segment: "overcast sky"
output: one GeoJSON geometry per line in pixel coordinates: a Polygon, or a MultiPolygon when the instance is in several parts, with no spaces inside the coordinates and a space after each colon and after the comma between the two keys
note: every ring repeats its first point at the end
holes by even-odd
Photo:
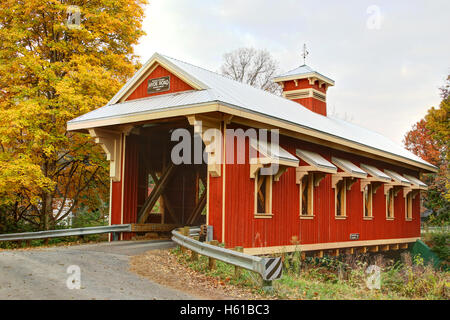
{"type": "Polygon", "coordinates": [[[450,43],[449,39],[450,23],[450,0],[416,1],[352,1],[250,0],[151,0],[146,10],[144,29],[147,33],[136,49],[144,63],[155,51],[215,71],[220,69],[224,52],[243,47],[252,47],[269,50],[280,65],[280,71],[284,72],[302,65],[300,53],[304,42],[308,46],[310,53],[306,63],[317,71],[335,80],[336,85],[329,89],[327,99],[329,113],[384,134],[398,144],[402,143],[403,137],[413,124],[422,118],[430,107],[439,105],[439,90],[450,71],[450,43]]]}

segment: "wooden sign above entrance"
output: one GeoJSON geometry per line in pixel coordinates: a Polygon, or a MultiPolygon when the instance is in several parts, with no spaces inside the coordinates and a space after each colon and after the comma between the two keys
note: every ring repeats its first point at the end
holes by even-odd
{"type": "Polygon", "coordinates": [[[147,93],[150,94],[162,92],[170,90],[170,76],[164,76],[166,77],[162,77],[154,79],[150,79],[148,80],[147,93]]]}

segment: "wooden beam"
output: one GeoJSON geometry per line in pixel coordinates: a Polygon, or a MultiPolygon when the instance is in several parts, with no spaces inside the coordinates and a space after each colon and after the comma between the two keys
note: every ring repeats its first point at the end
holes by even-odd
{"type": "Polygon", "coordinates": [[[390,245],[390,249],[393,250],[398,250],[399,248],[399,244],[392,244],[394,245],[390,245]]]}
{"type": "Polygon", "coordinates": [[[314,174],[314,186],[317,187],[318,187],[321,181],[325,178],[326,174],[321,172],[319,172],[314,174]]]}
{"type": "Polygon", "coordinates": [[[415,242],[421,237],[413,237],[411,238],[400,238],[386,239],[349,241],[341,242],[316,243],[314,244],[302,244],[288,245],[265,247],[248,248],[244,248],[244,253],[255,255],[271,254],[280,253],[299,251],[304,252],[316,252],[320,250],[344,249],[349,248],[355,248],[370,247],[378,245],[395,244],[406,244],[415,242]]]}
{"type": "Polygon", "coordinates": [[[356,178],[348,178],[347,181],[347,185],[346,183],[347,189],[347,191],[350,191],[353,185],[357,180],[356,178]]]}
{"type": "Polygon", "coordinates": [[[370,247],[370,252],[378,252],[379,250],[379,246],[378,245],[370,247]]]}
{"type": "MultiPolygon", "coordinates": [[[[173,207],[166,194],[164,193],[162,193],[161,197],[162,197],[164,208],[163,208],[165,213],[167,212],[170,216],[175,224],[181,224],[181,221],[176,217],[174,208],[173,207]]],[[[149,172],[153,179],[155,183],[159,183],[159,179],[154,171],[149,171],[149,172]]]]}
{"type": "Polygon", "coordinates": [[[171,178],[177,167],[171,162],[159,180],[158,183],[153,190],[150,195],[146,200],[138,215],[138,223],[145,223],[152,209],[158,200],[171,178]]]}
{"type": "Polygon", "coordinates": [[[187,224],[189,224],[189,225],[194,223],[203,210],[206,204],[206,198],[207,190],[206,187],[202,194],[199,201],[196,206],[187,220],[187,224]]]}
{"type": "Polygon", "coordinates": [[[400,249],[408,249],[408,243],[403,243],[401,244],[400,245],[400,249]]]}
{"type": "Polygon", "coordinates": [[[389,251],[390,246],[388,245],[382,245],[381,247],[381,251],[389,251]]]}
{"type": "Polygon", "coordinates": [[[274,181],[279,181],[280,177],[284,174],[285,171],[286,173],[287,167],[285,166],[280,166],[278,171],[274,176],[274,181]]]}

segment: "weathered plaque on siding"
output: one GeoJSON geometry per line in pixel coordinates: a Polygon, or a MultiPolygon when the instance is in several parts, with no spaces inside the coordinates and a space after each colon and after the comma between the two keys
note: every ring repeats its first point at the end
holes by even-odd
{"type": "Polygon", "coordinates": [[[359,238],[359,233],[354,233],[350,234],[350,240],[358,240],[359,238]]]}
{"type": "Polygon", "coordinates": [[[149,94],[167,91],[170,90],[170,76],[165,76],[167,77],[163,77],[154,79],[150,79],[148,80],[148,84],[147,93],[149,94]]]}

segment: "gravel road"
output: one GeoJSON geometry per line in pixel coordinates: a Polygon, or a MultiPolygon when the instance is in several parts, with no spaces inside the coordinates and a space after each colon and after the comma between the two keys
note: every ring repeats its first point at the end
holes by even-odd
{"type": "Polygon", "coordinates": [[[116,299],[178,299],[198,299],[196,297],[174,289],[168,288],[132,273],[129,270],[129,262],[130,256],[137,255],[152,249],[164,249],[174,245],[169,241],[124,241],[120,242],[81,245],[65,247],[56,247],[41,249],[17,250],[0,251],[0,299],[72,299],[76,300],[97,299],[101,300],[116,299]],[[69,289],[66,283],[69,277],[73,278],[79,266],[80,274],[80,289],[69,289]],[[76,266],[71,269],[67,269],[71,266],[76,266]]]}

